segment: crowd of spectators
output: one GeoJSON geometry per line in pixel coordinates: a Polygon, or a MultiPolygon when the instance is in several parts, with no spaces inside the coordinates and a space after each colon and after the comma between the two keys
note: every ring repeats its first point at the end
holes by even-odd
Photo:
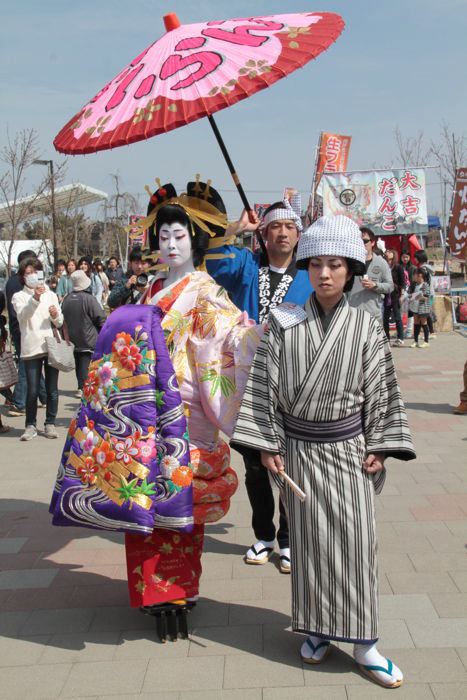
{"type": "MultiPolygon", "coordinates": [[[[28,441],[38,436],[37,421],[37,408],[45,408],[44,437],[57,438],[55,426],[58,408],[58,371],[48,363],[46,338],[53,335],[53,327],[64,330],[73,344],[77,385],[76,397],[81,397],[84,383],[99,331],[109,311],[123,304],[136,303],[151,279],[147,272],[148,265],[138,250],[130,254],[128,272],[124,272],[119,260],[114,256],[109,258],[106,266],[101,260],[83,256],[78,261],[59,259],[52,274],[45,281],[42,263],[32,250],[25,250],[17,257],[18,270],[7,281],[4,293],[0,292],[1,352],[5,350],[9,334],[18,369],[18,380],[13,389],[0,389],[8,408],[8,416],[25,418],[25,429],[20,440],[28,441]],[[3,313],[6,309],[8,320],[3,313]]],[[[9,430],[0,420],[0,433],[9,430]]]]}
{"type": "MultiPolygon", "coordinates": [[[[53,326],[60,328],[64,321],[74,350],[78,398],[82,395],[83,386],[99,332],[109,312],[121,305],[138,303],[150,284],[149,264],[138,248],[130,253],[127,272],[123,269],[117,257],[111,255],[105,266],[102,260],[84,256],[77,260],[58,260],[53,274],[45,282],[42,265],[32,250],[23,251],[18,257],[18,271],[8,279],[4,294],[0,291],[1,350],[5,349],[9,330],[12,346],[17,360],[18,380],[13,389],[0,390],[6,401],[9,416],[24,416],[26,427],[21,439],[29,440],[37,436],[37,406],[45,408],[44,436],[56,438],[55,423],[58,407],[58,372],[48,364],[45,343],[46,337],[53,334],[53,326]],[[8,314],[8,325],[3,314],[5,306],[8,314]]],[[[412,338],[411,347],[426,348],[435,335],[433,325],[434,273],[424,250],[417,251],[412,260],[408,251],[403,250],[400,256],[395,249],[381,250],[371,229],[362,226],[361,234],[367,252],[366,274],[356,278],[349,294],[349,304],[365,309],[382,323],[386,336],[390,338],[391,323],[395,324],[396,336],[392,346],[402,346],[406,338],[412,338]]],[[[0,419],[0,432],[7,430],[0,419]]]]}

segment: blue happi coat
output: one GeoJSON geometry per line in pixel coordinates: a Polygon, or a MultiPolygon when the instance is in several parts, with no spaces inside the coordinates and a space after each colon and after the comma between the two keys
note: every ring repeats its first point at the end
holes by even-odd
{"type": "MultiPolygon", "coordinates": [[[[226,289],[235,305],[241,310],[247,312],[250,318],[259,321],[259,270],[265,262],[261,260],[261,253],[253,253],[247,248],[240,249],[234,246],[227,245],[208,251],[215,254],[234,255],[221,259],[206,259],[206,266],[209,273],[217,283],[226,289]]],[[[304,305],[313,290],[306,270],[298,270],[285,296],[284,301],[304,305]]]]}

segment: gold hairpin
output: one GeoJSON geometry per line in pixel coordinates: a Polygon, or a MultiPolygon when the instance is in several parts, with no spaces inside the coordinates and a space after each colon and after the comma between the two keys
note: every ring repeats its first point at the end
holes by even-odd
{"type": "Polygon", "coordinates": [[[195,185],[193,189],[194,194],[198,195],[202,193],[202,189],[200,185],[200,175],[198,172],[195,176],[195,185]]]}

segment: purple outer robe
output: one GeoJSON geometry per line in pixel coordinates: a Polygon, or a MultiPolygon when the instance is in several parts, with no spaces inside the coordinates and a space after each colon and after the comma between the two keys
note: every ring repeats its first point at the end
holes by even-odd
{"type": "Polygon", "coordinates": [[[182,485],[190,481],[189,446],[186,422],[174,370],[167,349],[163,330],[160,324],[161,312],[157,307],[133,305],[118,308],[110,316],[101,330],[86,381],[81,404],[71,425],[64,448],[50,507],[54,525],[69,525],[146,534],[151,533],[155,527],[191,531],[193,524],[192,485],[182,485]]]}

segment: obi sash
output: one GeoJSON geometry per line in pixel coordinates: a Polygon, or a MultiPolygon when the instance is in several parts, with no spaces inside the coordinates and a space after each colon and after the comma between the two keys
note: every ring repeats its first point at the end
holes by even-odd
{"type": "Polygon", "coordinates": [[[358,436],[363,433],[363,424],[361,412],[353,414],[343,419],[326,422],[310,422],[285,413],[281,412],[283,418],[286,436],[295,439],[307,442],[325,443],[345,441],[358,436]]]}

